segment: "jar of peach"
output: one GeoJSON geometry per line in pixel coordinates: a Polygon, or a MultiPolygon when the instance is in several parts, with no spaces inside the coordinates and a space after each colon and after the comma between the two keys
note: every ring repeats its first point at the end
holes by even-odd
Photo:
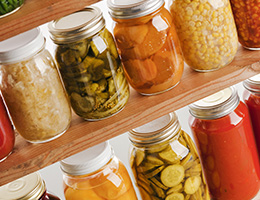
{"type": "Polygon", "coordinates": [[[110,14],[114,22],[114,27],[113,31],[117,45],[119,49],[124,67],[125,73],[130,84],[136,91],[144,95],[152,95],[164,92],[172,88],[178,84],[182,76],[184,64],[183,60],[182,53],[171,15],[164,7],[164,0],[138,0],[134,1],[128,0],[120,0],[118,1],[112,0],[107,1],[110,14]]]}
{"type": "Polygon", "coordinates": [[[106,142],[97,145],[61,161],[61,168],[63,172],[64,192],[66,200],[112,200],[137,200],[136,194],[129,175],[125,167],[119,159],[115,156],[111,147],[108,142],[106,142]]]}

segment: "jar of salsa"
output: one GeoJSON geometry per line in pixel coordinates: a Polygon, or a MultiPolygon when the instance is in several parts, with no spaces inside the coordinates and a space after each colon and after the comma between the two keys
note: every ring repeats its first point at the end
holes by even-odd
{"type": "Polygon", "coordinates": [[[23,138],[32,143],[43,143],[54,139],[60,136],[69,128],[71,120],[71,110],[67,95],[62,83],[60,76],[54,61],[50,53],[45,47],[45,39],[42,35],[39,28],[36,28],[0,42],[0,89],[14,125],[17,131],[23,138]]]}
{"type": "Polygon", "coordinates": [[[236,27],[235,25],[229,0],[170,0],[171,5],[170,8],[182,48],[185,61],[190,67],[196,71],[202,72],[213,71],[225,66],[231,62],[235,56],[238,46],[238,41],[236,27]]]}
{"type": "Polygon", "coordinates": [[[208,189],[206,185],[197,151],[195,146],[189,135],[182,130],[175,113],[170,113],[147,124],[129,131],[129,138],[132,143],[130,163],[135,179],[137,185],[140,191],[143,200],[152,200],[156,199],[167,200],[210,200],[208,189]]]}
{"type": "Polygon", "coordinates": [[[164,0],[138,0],[134,1],[130,0],[123,0],[119,1],[109,0],[107,2],[110,10],[110,14],[114,21],[115,26],[113,30],[117,45],[120,51],[126,75],[129,83],[136,91],[144,95],[151,95],[160,93],[169,90],[179,83],[183,72],[184,63],[183,61],[181,48],[170,13],[164,7],[164,0]]]}
{"type": "Polygon", "coordinates": [[[137,200],[136,194],[129,175],[125,167],[121,161],[115,156],[113,150],[108,142],[104,142],[63,160],[60,162],[63,173],[64,188],[64,192],[66,200],[137,200]]]}
{"type": "Polygon", "coordinates": [[[191,115],[189,122],[196,144],[197,145],[211,196],[215,200],[241,200],[239,199],[250,200],[256,196],[260,188],[260,175],[259,160],[249,114],[248,110],[245,104],[241,102],[236,91],[232,86],[194,103],[189,106],[191,115]]]}
{"type": "Polygon", "coordinates": [[[255,137],[256,143],[258,149],[258,153],[260,156],[260,75],[256,75],[256,76],[250,78],[244,81],[243,84],[244,85],[245,89],[243,93],[243,99],[248,108],[250,115],[255,137]]]}
{"type": "Polygon", "coordinates": [[[11,153],[13,149],[15,142],[15,133],[12,125],[5,105],[1,96],[0,97],[0,138],[0,162],[1,162],[7,158],[11,153]]]}
{"type": "Polygon", "coordinates": [[[7,184],[0,187],[0,199],[3,200],[59,200],[61,199],[52,194],[47,191],[45,183],[38,172],[36,172],[23,177],[7,184]]]}
{"type": "Polygon", "coordinates": [[[84,9],[54,21],[49,24],[49,28],[52,39],[56,45],[55,56],[63,80],[73,109],[75,113],[86,120],[93,121],[100,120],[111,116],[122,110],[125,106],[129,97],[129,87],[123,71],[123,69],[112,34],[105,28],[105,21],[99,8],[95,7],[88,7],[84,9]]]}
{"type": "Polygon", "coordinates": [[[240,43],[244,48],[252,50],[260,50],[260,11],[259,13],[260,7],[260,3],[259,1],[251,0],[230,0],[231,6],[233,13],[237,29],[238,35],[238,39],[240,43]]]}

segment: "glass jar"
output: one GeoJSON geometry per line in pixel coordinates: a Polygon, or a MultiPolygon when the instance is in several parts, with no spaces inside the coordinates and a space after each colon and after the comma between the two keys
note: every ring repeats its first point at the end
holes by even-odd
{"type": "Polygon", "coordinates": [[[22,137],[28,141],[34,143],[39,143],[49,141],[63,134],[69,127],[71,119],[71,111],[67,96],[61,81],[60,77],[53,59],[48,50],[45,49],[45,39],[41,34],[39,29],[36,28],[1,42],[0,43],[0,88],[15,127],[22,137]]]}
{"type": "Polygon", "coordinates": [[[259,50],[260,48],[260,18],[259,20],[260,14],[259,16],[260,3],[259,1],[251,0],[230,0],[231,5],[236,25],[238,34],[238,39],[240,43],[244,48],[252,50],[259,50]]]}
{"type": "Polygon", "coordinates": [[[171,4],[170,8],[183,51],[185,61],[190,67],[196,71],[204,72],[216,70],[229,64],[233,59],[237,51],[238,45],[238,41],[236,29],[229,0],[171,0],[171,4]]]}
{"type": "Polygon", "coordinates": [[[147,124],[132,130],[129,132],[129,136],[132,146],[130,156],[130,163],[137,185],[144,200],[151,200],[155,199],[170,200],[174,199],[181,200],[190,200],[194,199],[203,200],[210,200],[207,186],[204,179],[200,162],[195,145],[187,133],[184,132],[181,128],[175,113],[170,113],[147,124]]]}
{"type": "Polygon", "coordinates": [[[113,19],[115,25],[113,30],[117,45],[120,51],[126,75],[129,83],[136,91],[144,95],[151,95],[160,93],[169,90],[179,83],[182,76],[184,64],[180,45],[170,13],[164,7],[164,0],[135,0],[137,1],[125,0],[118,1],[112,0],[108,0],[107,2],[110,10],[110,14],[113,19]]]}
{"type": "Polygon", "coordinates": [[[256,75],[256,76],[250,78],[244,81],[243,84],[245,89],[243,92],[243,99],[248,108],[250,115],[255,137],[255,138],[259,156],[260,154],[260,75],[256,75]]]}
{"type": "Polygon", "coordinates": [[[0,0],[0,18],[7,16],[15,12],[20,9],[20,7],[24,4],[24,0],[0,0]]]}
{"type": "Polygon", "coordinates": [[[38,172],[37,172],[30,174],[14,181],[0,187],[0,199],[3,200],[61,200],[58,197],[51,194],[47,191],[45,183],[38,172]]]}
{"type": "Polygon", "coordinates": [[[122,163],[114,154],[113,150],[108,142],[104,142],[97,145],[61,161],[61,168],[63,172],[64,188],[64,192],[66,200],[87,200],[85,199],[94,200],[137,200],[136,194],[130,178],[128,173],[125,167],[122,163]]]}
{"type": "Polygon", "coordinates": [[[1,162],[7,158],[11,153],[13,149],[15,142],[15,133],[8,114],[4,103],[1,96],[0,97],[0,162],[1,162]]]}
{"type": "Polygon", "coordinates": [[[123,71],[122,65],[114,41],[113,37],[109,31],[105,28],[105,21],[99,8],[95,7],[89,7],[54,21],[49,24],[49,28],[52,39],[56,45],[56,60],[68,94],[70,99],[71,105],[76,114],[87,120],[93,121],[103,119],[113,115],[123,109],[127,102],[129,97],[129,87],[123,71]]]}
{"type": "Polygon", "coordinates": [[[240,101],[236,91],[233,87],[231,87],[220,91],[212,95],[194,103],[189,106],[191,115],[189,120],[189,124],[193,133],[194,138],[197,145],[207,181],[212,199],[217,200],[237,199],[250,200],[257,194],[260,188],[260,180],[259,161],[249,114],[246,105],[240,101]]]}

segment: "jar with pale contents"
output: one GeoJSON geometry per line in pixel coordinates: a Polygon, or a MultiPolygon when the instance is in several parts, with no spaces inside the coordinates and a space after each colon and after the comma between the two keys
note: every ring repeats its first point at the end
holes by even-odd
{"type": "Polygon", "coordinates": [[[45,38],[40,34],[40,29],[36,28],[1,42],[0,43],[0,88],[15,127],[18,133],[29,142],[36,143],[46,142],[58,137],[64,133],[69,127],[71,119],[71,111],[69,102],[57,69],[53,59],[49,52],[45,47],[45,38]]]}
{"type": "Polygon", "coordinates": [[[229,64],[233,59],[237,51],[238,45],[238,41],[236,27],[234,21],[229,0],[171,0],[170,10],[173,16],[173,18],[183,51],[185,61],[193,70],[204,72],[216,70],[229,64]]]}
{"type": "Polygon", "coordinates": [[[116,1],[112,0],[108,0],[108,6],[115,25],[113,30],[117,45],[122,58],[125,72],[129,83],[136,91],[144,95],[151,95],[161,93],[170,89],[177,85],[181,79],[184,66],[181,49],[173,21],[169,11],[164,8],[164,0],[142,0],[135,1],[127,0],[116,1]]]}

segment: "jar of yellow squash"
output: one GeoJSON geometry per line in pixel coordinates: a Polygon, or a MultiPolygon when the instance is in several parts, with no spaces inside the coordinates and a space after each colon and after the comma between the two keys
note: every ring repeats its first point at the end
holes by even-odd
{"type": "Polygon", "coordinates": [[[206,185],[197,151],[192,140],[181,128],[175,113],[170,113],[147,124],[135,129],[129,131],[129,137],[132,144],[130,162],[133,173],[135,177],[136,183],[144,200],[152,200],[156,199],[167,200],[210,200],[208,189],[206,185]]]}
{"type": "Polygon", "coordinates": [[[181,44],[185,61],[192,69],[203,72],[216,70],[229,64],[233,59],[237,51],[238,43],[238,38],[229,0],[171,0],[170,10],[173,16],[173,18],[181,44]]]}
{"type": "Polygon", "coordinates": [[[105,142],[90,148],[77,154],[70,157],[61,161],[61,168],[63,172],[64,192],[66,200],[137,200],[137,195],[136,197],[135,191],[128,173],[125,167],[119,159],[115,156],[111,147],[108,142],[105,142]]]}
{"type": "Polygon", "coordinates": [[[164,0],[138,0],[134,1],[130,0],[122,0],[120,1],[108,0],[108,6],[110,10],[110,14],[113,19],[115,25],[113,30],[116,41],[122,60],[127,79],[131,86],[138,92],[144,95],[152,95],[161,93],[170,89],[177,85],[181,79],[184,65],[182,55],[181,49],[173,21],[169,11],[164,8],[164,0]]]}

